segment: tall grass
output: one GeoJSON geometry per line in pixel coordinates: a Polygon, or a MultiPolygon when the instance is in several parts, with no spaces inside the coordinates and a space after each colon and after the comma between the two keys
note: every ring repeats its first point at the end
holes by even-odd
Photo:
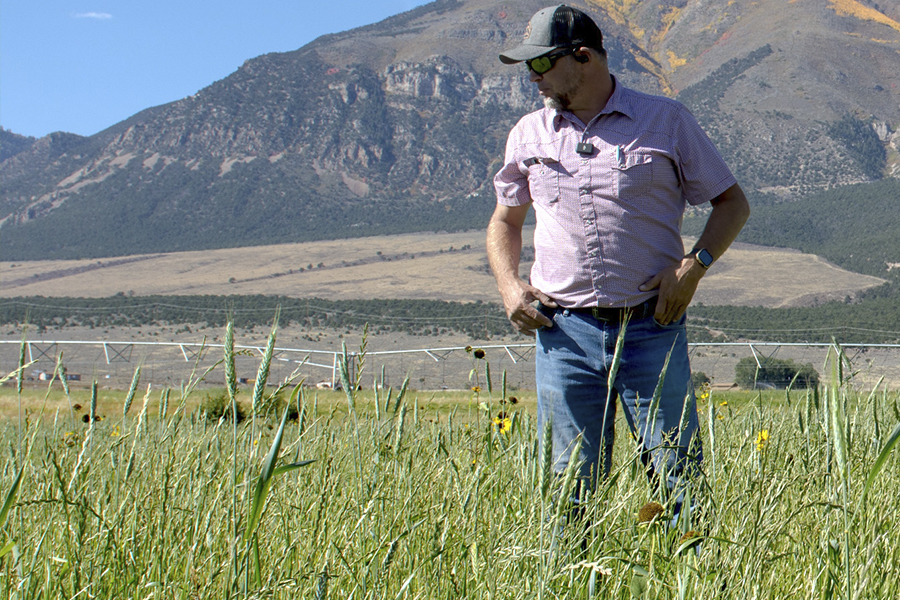
{"type": "MultiPolygon", "coordinates": [[[[490,385],[488,358],[474,367],[485,390],[460,395],[455,408],[437,410],[405,384],[401,393],[362,384],[367,372],[344,373],[349,385],[342,403],[326,402],[300,385],[274,420],[260,412],[244,423],[207,420],[182,401],[174,411],[149,411],[151,388],[147,385],[138,419],[117,416],[74,426],[69,418],[23,419],[27,453],[4,452],[0,469],[0,597],[35,598],[578,598],[731,598],[876,599],[900,597],[900,456],[900,394],[882,388],[859,393],[844,366],[822,390],[753,395],[712,393],[698,407],[704,431],[711,435],[703,516],[689,535],[666,528],[666,514],[639,523],[638,510],[654,496],[624,423],[618,429],[612,474],[583,505],[582,519],[566,519],[553,499],[564,497],[573,477],[552,477],[530,407],[512,403],[504,386],[490,385]],[[298,406],[298,421],[287,420],[287,406],[298,406]]],[[[218,366],[236,404],[239,395],[227,353],[218,366]]],[[[283,385],[257,388],[254,405],[264,408],[283,385]]],[[[121,393],[123,404],[134,400],[140,380],[137,372],[131,390],[121,393]]],[[[14,440],[18,422],[0,424],[6,440],[14,440]]]]}

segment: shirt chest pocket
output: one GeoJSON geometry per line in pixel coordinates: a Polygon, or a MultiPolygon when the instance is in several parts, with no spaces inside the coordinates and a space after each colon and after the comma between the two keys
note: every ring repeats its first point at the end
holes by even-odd
{"type": "Polygon", "coordinates": [[[561,164],[553,158],[536,158],[525,161],[528,171],[528,177],[529,191],[533,202],[547,205],[557,202],[560,197],[560,179],[562,172],[561,164]]]}
{"type": "Polygon", "coordinates": [[[652,188],[653,178],[653,157],[649,151],[617,151],[617,160],[613,165],[613,171],[616,175],[619,199],[635,198],[648,194],[652,188]]]}

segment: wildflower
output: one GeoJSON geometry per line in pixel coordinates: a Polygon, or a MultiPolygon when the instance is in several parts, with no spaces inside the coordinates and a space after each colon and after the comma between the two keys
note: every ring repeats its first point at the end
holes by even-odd
{"type": "Polygon", "coordinates": [[[82,422],[85,423],[89,423],[91,419],[90,420],[90,415],[88,415],[86,414],[82,416],[82,422]]]}
{"type": "Polygon", "coordinates": [[[473,349],[471,345],[467,345],[465,348],[465,352],[467,353],[471,353],[473,349]]]}
{"type": "Polygon", "coordinates": [[[118,425],[117,425],[110,434],[110,437],[119,437],[120,435],[120,429],[118,425]]]}
{"type": "Polygon", "coordinates": [[[723,407],[728,405],[728,402],[726,401],[723,401],[718,405],[723,407]]]}
{"type": "Polygon", "coordinates": [[[81,405],[76,403],[76,404],[73,405],[73,410],[77,412],[81,410],[82,408],[82,406],[81,405]]]}
{"type": "Polygon", "coordinates": [[[699,395],[699,399],[702,400],[709,398],[711,390],[711,387],[709,383],[704,383],[701,388],[701,394],[699,395]]]}
{"type": "Polygon", "coordinates": [[[511,420],[505,412],[500,412],[496,418],[492,419],[492,423],[497,427],[498,432],[505,434],[509,432],[511,428],[511,420]]]}
{"type": "Polygon", "coordinates": [[[481,389],[481,387],[476,385],[471,388],[474,393],[480,393],[481,389]]]}
{"type": "Polygon", "coordinates": [[[758,451],[762,452],[765,448],[769,438],[768,430],[763,429],[759,432],[756,439],[756,447],[758,451]]]}
{"type": "Polygon", "coordinates": [[[510,396],[508,400],[509,403],[514,405],[518,403],[518,399],[514,396],[510,396]]]}
{"type": "Polygon", "coordinates": [[[485,351],[482,349],[478,349],[474,350],[473,355],[478,359],[484,359],[485,357],[485,351]]]}
{"type": "Polygon", "coordinates": [[[638,523],[645,523],[653,521],[653,520],[664,512],[663,506],[656,502],[648,502],[639,510],[638,517],[638,523]]]}
{"type": "Polygon", "coordinates": [[[65,433],[63,437],[63,441],[67,446],[71,447],[76,445],[78,441],[78,435],[74,432],[70,431],[65,433]]]}
{"type": "Polygon", "coordinates": [[[724,420],[724,416],[721,414],[717,414],[717,420],[724,420]]]}

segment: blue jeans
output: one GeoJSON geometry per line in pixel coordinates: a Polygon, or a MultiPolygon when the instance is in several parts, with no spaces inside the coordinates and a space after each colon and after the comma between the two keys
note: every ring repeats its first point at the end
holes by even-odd
{"type": "Polygon", "coordinates": [[[609,476],[611,466],[617,398],[621,400],[625,419],[634,437],[642,446],[641,457],[647,467],[649,476],[679,496],[683,490],[679,484],[702,459],[695,398],[691,381],[684,317],[666,326],[659,325],[652,316],[628,322],[618,370],[610,393],[607,386],[620,328],[620,323],[600,321],[589,313],[542,307],[541,311],[553,321],[553,326],[537,331],[536,374],[539,431],[543,431],[545,420],[551,419],[554,468],[558,473],[565,469],[576,437],[582,433],[581,476],[589,487],[599,477],[609,476]],[[657,409],[651,414],[654,394],[664,373],[662,390],[657,409]]]}

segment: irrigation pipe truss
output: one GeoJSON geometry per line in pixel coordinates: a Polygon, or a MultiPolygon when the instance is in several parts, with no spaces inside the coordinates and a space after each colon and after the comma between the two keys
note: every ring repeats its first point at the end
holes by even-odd
{"type": "MultiPolygon", "coordinates": [[[[214,348],[224,349],[224,344],[180,342],[96,341],[0,340],[0,344],[26,344],[29,361],[45,360],[55,362],[58,347],[67,345],[102,346],[107,364],[131,362],[132,352],[135,346],[177,347],[187,363],[214,348]]],[[[339,366],[343,351],[292,348],[274,348],[273,360],[288,362],[331,370],[333,385],[338,381],[339,366]],[[320,362],[312,362],[311,357],[321,356],[320,362]]],[[[760,365],[760,348],[774,348],[773,355],[780,347],[865,348],[900,348],[900,344],[850,343],[846,344],[801,342],[702,342],[689,344],[690,348],[707,347],[736,347],[749,348],[756,362],[760,365]]],[[[455,346],[453,347],[427,348],[404,350],[374,351],[365,352],[367,356],[379,356],[424,354],[437,362],[447,359],[455,352],[471,350],[471,346],[455,346]]],[[[484,345],[477,347],[484,350],[503,349],[514,364],[528,360],[535,348],[535,343],[484,345]]],[[[234,345],[235,350],[252,350],[264,355],[265,345],[234,345]]],[[[359,352],[347,351],[348,365],[352,370],[359,352]]]]}

